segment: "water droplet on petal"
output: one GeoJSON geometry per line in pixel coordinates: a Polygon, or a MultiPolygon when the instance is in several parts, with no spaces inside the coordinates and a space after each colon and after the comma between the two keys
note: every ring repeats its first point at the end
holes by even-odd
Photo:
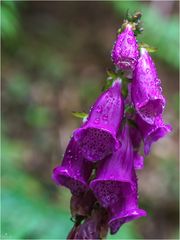
{"type": "Polygon", "coordinates": [[[102,118],[103,118],[104,121],[107,121],[108,119],[108,115],[106,114],[104,114],[102,118]]]}
{"type": "Polygon", "coordinates": [[[101,113],[102,111],[102,106],[98,106],[96,112],[101,113]]]}
{"type": "Polygon", "coordinates": [[[99,124],[100,120],[99,118],[96,118],[94,121],[95,124],[99,124]]]}
{"type": "Polygon", "coordinates": [[[162,87],[159,87],[160,92],[162,92],[162,87]]]}
{"type": "Polygon", "coordinates": [[[148,67],[146,70],[146,73],[149,73],[150,71],[150,69],[148,67]]]}

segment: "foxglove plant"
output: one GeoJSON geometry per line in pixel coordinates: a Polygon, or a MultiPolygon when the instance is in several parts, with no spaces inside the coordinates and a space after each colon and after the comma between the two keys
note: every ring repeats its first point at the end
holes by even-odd
{"type": "Polygon", "coordinates": [[[75,130],[66,149],[62,163],[53,170],[52,178],[57,185],[61,185],[66,187],[70,190],[72,194],[70,206],[74,225],[67,238],[68,239],[104,239],[110,229],[110,234],[115,234],[124,223],[146,216],[146,211],[139,208],[138,199],[138,187],[136,173],[136,169],[143,169],[144,165],[144,157],[140,150],[143,143],[144,147],[144,155],[149,154],[152,143],[163,137],[172,130],[170,124],[165,124],[162,116],[165,105],[165,99],[162,93],[161,83],[154,63],[148,51],[152,52],[154,49],[150,47],[146,44],[138,43],[136,36],[143,30],[140,26],[141,13],[139,12],[132,16],[128,14],[127,18],[118,31],[118,35],[112,50],[111,57],[115,67],[115,71],[108,71],[108,77],[102,93],[91,107],[89,114],[75,112],[74,115],[83,118],[83,122],[80,128],[75,130]]]}

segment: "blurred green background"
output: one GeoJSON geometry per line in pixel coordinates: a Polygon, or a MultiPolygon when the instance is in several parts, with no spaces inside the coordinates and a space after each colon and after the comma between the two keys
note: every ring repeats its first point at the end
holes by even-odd
{"type": "Polygon", "coordinates": [[[71,227],[69,207],[70,194],[67,189],[57,187],[51,180],[51,175],[53,167],[60,163],[69,138],[73,130],[79,126],[80,121],[72,116],[71,111],[87,111],[100,92],[105,78],[107,68],[112,67],[110,52],[118,29],[127,10],[132,11],[141,10],[143,14],[144,32],[138,39],[158,48],[158,52],[152,54],[155,61],[167,100],[167,107],[164,114],[165,120],[173,125],[173,132],[152,147],[152,153],[146,158],[144,170],[139,172],[139,186],[140,206],[148,211],[148,217],[125,225],[115,236],[109,236],[109,239],[177,239],[178,235],[178,143],[178,118],[179,110],[178,79],[179,53],[178,24],[178,1],[144,1],[85,2],[19,1],[1,1],[2,12],[1,19],[2,41],[2,162],[2,228],[1,239],[64,239],[71,227]]]}

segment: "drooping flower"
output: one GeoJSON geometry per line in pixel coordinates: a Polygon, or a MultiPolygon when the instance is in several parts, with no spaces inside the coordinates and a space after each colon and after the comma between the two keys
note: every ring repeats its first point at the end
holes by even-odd
{"type": "Polygon", "coordinates": [[[110,157],[99,163],[96,180],[91,181],[90,186],[102,206],[108,209],[109,215],[109,226],[111,230],[111,235],[117,232],[121,226],[123,224],[127,222],[141,217],[146,215],[146,212],[138,207],[137,190],[137,181],[134,168],[134,159],[133,148],[129,132],[129,127],[127,123],[123,129],[119,138],[122,143],[121,147],[110,157]]]}
{"type": "Polygon", "coordinates": [[[144,151],[145,155],[147,155],[149,154],[152,143],[155,142],[166,135],[168,133],[172,131],[172,129],[171,125],[167,124],[165,124],[161,115],[155,118],[154,124],[149,124],[145,121],[138,115],[136,117],[136,122],[141,132],[143,138],[144,144],[144,151]]]}
{"type": "Polygon", "coordinates": [[[133,71],[134,70],[137,63],[138,57],[139,56],[138,45],[132,29],[132,27],[129,23],[125,28],[124,31],[117,36],[117,39],[113,47],[111,55],[113,63],[121,70],[129,70],[133,71]]]}
{"type": "Polygon", "coordinates": [[[137,183],[137,181],[136,177],[135,175],[134,179],[136,186],[136,191],[132,192],[130,195],[123,197],[119,199],[119,202],[117,202],[109,208],[110,213],[109,214],[109,222],[108,222],[110,229],[111,234],[115,234],[120,228],[123,224],[137,219],[141,217],[144,217],[148,214],[144,210],[139,208],[138,205],[137,183]]]}
{"type": "Polygon", "coordinates": [[[92,169],[91,163],[85,160],[82,154],[81,150],[78,145],[75,141],[73,137],[72,137],[68,145],[61,165],[54,168],[52,178],[56,183],[56,184],[64,186],[70,189],[72,193],[72,194],[77,195],[81,194],[81,193],[86,191],[88,187],[88,180],[90,176],[92,169]]]}
{"type": "Polygon", "coordinates": [[[83,156],[90,161],[94,162],[102,159],[113,152],[118,146],[118,142],[116,137],[124,112],[124,104],[123,99],[121,93],[121,84],[120,80],[116,80],[113,85],[113,86],[103,93],[100,96],[92,107],[87,120],[81,128],[77,129],[74,133],[74,137],[82,151],[83,156]]]}
{"type": "Polygon", "coordinates": [[[162,94],[162,90],[160,86],[160,80],[158,77],[154,62],[153,61],[146,49],[142,48],[141,49],[141,55],[134,71],[132,84],[131,95],[132,93],[132,98],[135,108],[138,113],[147,123],[152,124],[154,123],[156,117],[162,114],[165,104],[165,99],[162,94]]]}
{"type": "Polygon", "coordinates": [[[133,149],[129,135],[129,127],[126,123],[119,138],[121,145],[117,151],[116,151],[109,157],[100,162],[97,170],[97,174],[95,179],[90,183],[90,187],[101,204],[105,208],[112,206],[112,204],[118,203],[120,198],[124,198],[132,193],[135,189],[134,181],[133,179],[134,175],[133,156],[133,149]]]}

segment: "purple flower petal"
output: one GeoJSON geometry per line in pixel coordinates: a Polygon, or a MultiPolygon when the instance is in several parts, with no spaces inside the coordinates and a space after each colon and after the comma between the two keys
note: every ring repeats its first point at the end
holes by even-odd
{"type": "Polygon", "coordinates": [[[129,131],[131,140],[134,150],[139,150],[142,140],[142,136],[140,130],[135,126],[130,125],[129,127],[129,131]]]}
{"type": "Polygon", "coordinates": [[[132,95],[132,99],[137,112],[147,123],[152,124],[154,123],[156,117],[162,113],[165,105],[165,99],[162,94],[162,90],[160,86],[160,80],[158,77],[154,62],[148,53],[143,47],[141,50],[141,55],[139,59],[135,69],[132,83],[132,87],[131,91],[132,95]]]}
{"type": "Polygon", "coordinates": [[[136,151],[134,151],[134,167],[135,169],[139,169],[139,170],[144,168],[144,157],[141,155],[136,151]]]}
{"type": "Polygon", "coordinates": [[[52,178],[58,185],[62,185],[70,189],[73,194],[77,195],[86,190],[88,186],[87,187],[87,182],[90,176],[92,169],[90,162],[86,161],[83,157],[80,149],[76,142],[75,143],[74,138],[71,138],[71,139],[66,150],[63,160],[62,165],[55,168],[54,167],[52,178]]]}
{"type": "Polygon", "coordinates": [[[109,225],[111,234],[115,234],[120,228],[123,224],[137,219],[141,217],[145,217],[147,214],[145,210],[139,209],[138,204],[137,192],[135,192],[130,195],[120,199],[118,203],[114,204],[110,209],[109,225]]]}
{"type": "Polygon", "coordinates": [[[129,128],[127,124],[123,129],[119,139],[122,144],[120,148],[109,157],[100,162],[98,167],[96,179],[90,182],[90,187],[94,193],[97,198],[102,205],[102,206],[106,208],[119,201],[119,199],[127,196],[131,194],[131,193],[135,188],[133,179],[134,175],[133,156],[133,149],[129,135],[129,128]]]}
{"type": "Polygon", "coordinates": [[[145,121],[139,116],[137,114],[136,121],[136,122],[142,134],[144,141],[144,151],[145,155],[147,155],[149,154],[152,143],[158,140],[163,137],[168,133],[172,131],[172,127],[168,124],[166,124],[163,122],[162,115],[159,116],[155,118],[155,121],[153,125],[149,124],[145,121]]]}
{"type": "Polygon", "coordinates": [[[139,152],[142,140],[143,140],[142,137],[140,130],[136,127],[135,126],[131,126],[129,127],[130,131],[130,136],[132,143],[134,151],[134,168],[137,169],[142,169],[144,166],[144,157],[139,154],[138,152],[139,152]]]}
{"type": "Polygon", "coordinates": [[[102,159],[113,152],[118,146],[118,142],[116,138],[117,133],[123,116],[124,110],[124,104],[123,99],[121,93],[121,84],[119,80],[116,80],[111,88],[110,88],[102,94],[100,96],[95,103],[91,109],[90,113],[87,120],[81,128],[77,129],[74,133],[74,137],[78,144],[82,150],[83,156],[87,159],[94,162],[102,159]]]}
{"type": "Polygon", "coordinates": [[[133,71],[137,63],[138,58],[139,54],[137,42],[132,29],[131,25],[128,24],[123,32],[118,35],[117,38],[117,39],[113,47],[111,55],[113,63],[120,69],[123,70],[131,70],[133,71]]]}

